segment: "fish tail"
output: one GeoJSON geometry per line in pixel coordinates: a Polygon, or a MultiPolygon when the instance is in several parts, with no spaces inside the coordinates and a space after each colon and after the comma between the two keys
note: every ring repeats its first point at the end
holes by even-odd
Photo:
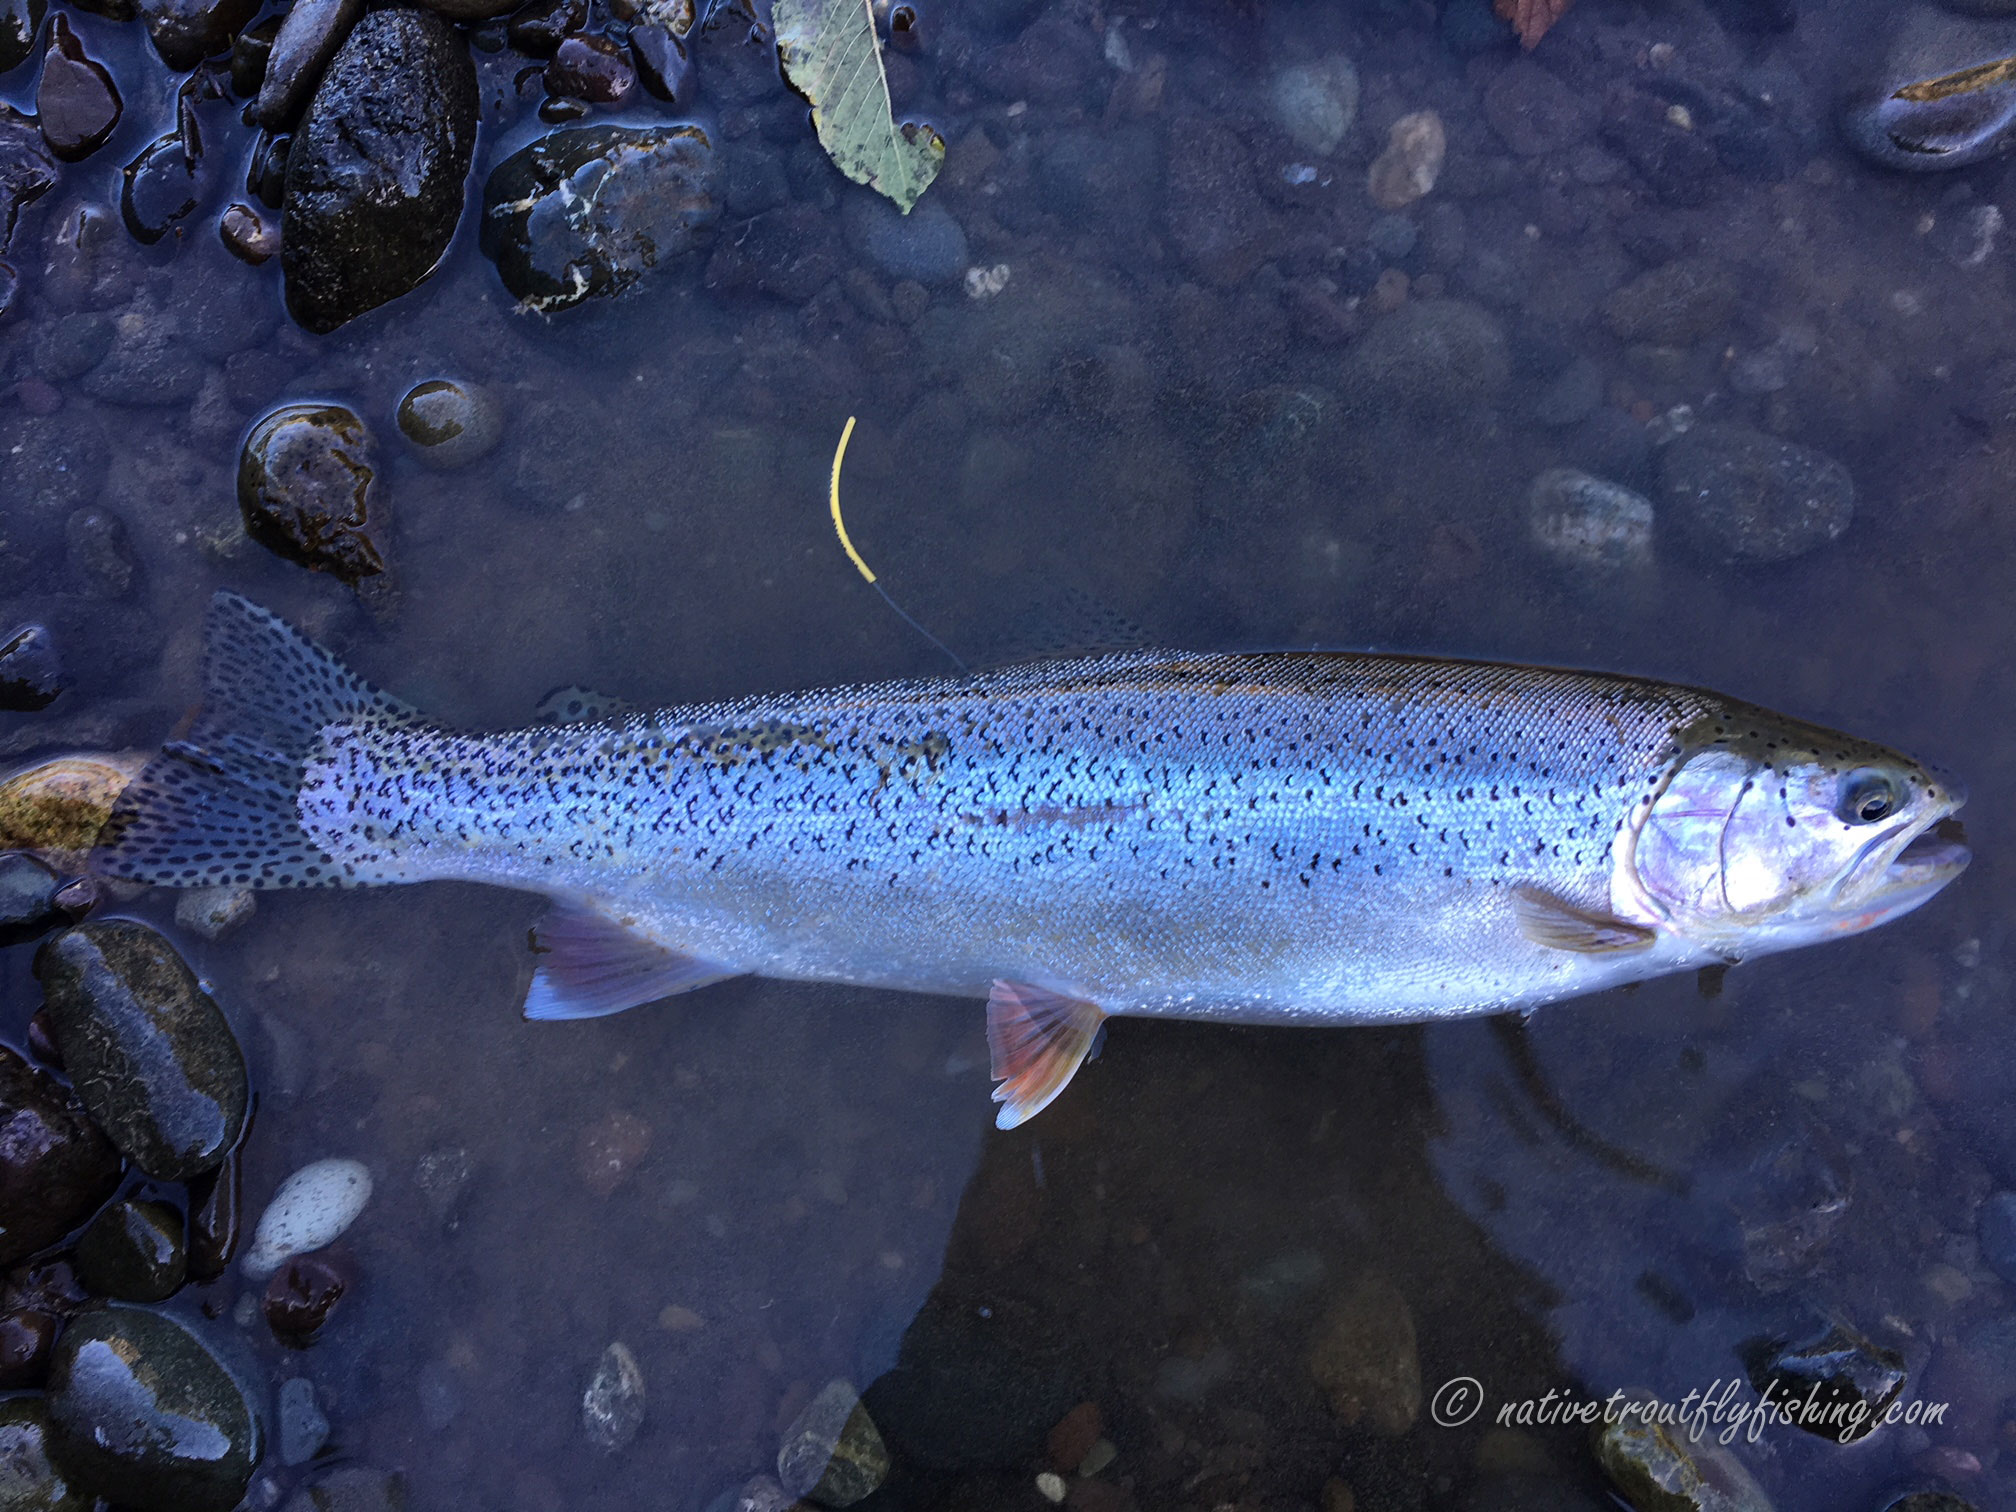
{"type": "Polygon", "coordinates": [[[167,743],[118,799],[92,853],[92,868],[104,876],[175,887],[233,884],[264,888],[337,886],[356,881],[345,864],[328,854],[304,828],[299,803],[307,763],[332,725],[367,723],[426,726],[415,710],[369,685],[279,617],[231,592],[216,593],[206,614],[202,708],[186,738],[167,743]]]}

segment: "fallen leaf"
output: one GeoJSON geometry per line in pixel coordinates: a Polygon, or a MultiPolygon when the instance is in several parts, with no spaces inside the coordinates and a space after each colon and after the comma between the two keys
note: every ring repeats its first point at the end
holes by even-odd
{"type": "Polygon", "coordinates": [[[882,192],[907,214],[938,173],[946,151],[942,137],[928,126],[896,122],[869,0],[776,0],[772,13],[777,47],[787,79],[811,102],[818,139],[836,165],[848,178],[882,192]]]}
{"type": "Polygon", "coordinates": [[[1530,51],[1569,7],[1573,0],[1494,0],[1494,8],[1497,15],[1511,24],[1524,48],[1530,51]]]}

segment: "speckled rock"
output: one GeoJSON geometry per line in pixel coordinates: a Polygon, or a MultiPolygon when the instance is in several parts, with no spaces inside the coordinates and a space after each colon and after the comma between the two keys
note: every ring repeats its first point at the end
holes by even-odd
{"type": "Polygon", "coordinates": [[[1672,261],[1648,271],[1614,291],[1603,303],[1604,323],[1619,340],[1679,346],[1718,336],[1727,325],[1738,303],[1738,284],[1729,267],[1711,258],[1685,258],[1672,261]]]}
{"type": "Polygon", "coordinates": [[[250,888],[231,885],[185,889],[178,894],[175,907],[175,920],[178,925],[210,941],[218,940],[242,925],[256,911],[256,895],[250,888]]]}
{"type": "Polygon", "coordinates": [[[247,1110],[248,1084],[244,1059],[227,1022],[168,941],[151,928],[128,919],[84,922],[40,947],[35,959],[53,1032],[77,1091],[99,1126],[140,1169],[161,1180],[185,1180],[218,1164],[238,1137],[247,1110]]]}
{"type": "Polygon", "coordinates": [[[854,1387],[843,1379],[828,1383],[799,1414],[784,1434],[777,1461],[779,1481],[789,1494],[832,1508],[846,1508],[874,1493],[888,1475],[891,1461],[881,1436],[854,1387]]]}
{"type": "Polygon", "coordinates": [[[1274,121],[1300,147],[1319,156],[1329,156],[1349,133],[1359,110],[1360,82],[1356,66],[1347,55],[1336,53],[1311,61],[1291,65],[1278,71],[1269,84],[1269,104],[1274,121]]]}
{"type": "Polygon", "coordinates": [[[478,109],[475,73],[466,45],[454,28],[430,12],[394,6],[370,11],[357,22],[327,67],[289,151],[282,209],[281,255],[288,311],[308,330],[324,333],[411,290],[432,273],[455,232],[475,143],[478,109]]]}
{"type": "Polygon", "coordinates": [[[1817,451],[1733,424],[1698,424],[1666,446],[1658,461],[1663,515],[1700,553],[1731,562],[1759,564],[1790,560],[1839,538],[1854,517],[1855,491],[1852,479],[1842,464],[1817,451]]]}
{"type": "Polygon", "coordinates": [[[1357,407],[1399,409],[1432,414],[1462,408],[1494,397],[1510,378],[1511,362],[1504,330],[1497,318],[1476,304],[1456,300],[1414,300],[1376,323],[1347,355],[1342,368],[1344,396],[1357,407]]]}
{"type": "Polygon", "coordinates": [[[622,1448],[634,1438],[645,1416],[646,1395],[644,1378],[632,1352],[619,1341],[606,1347],[582,1399],[582,1423],[591,1444],[610,1453],[622,1448]]]}
{"type": "Polygon", "coordinates": [[[1311,1336],[1307,1357],[1309,1374],[1328,1399],[1332,1412],[1341,1424],[1396,1437],[1409,1431],[1420,1411],[1422,1388],[1415,1325],[1407,1299],[1392,1282],[1374,1272],[1363,1276],[1331,1304],[1311,1336]]]}
{"type": "Polygon", "coordinates": [[[327,572],[348,584],[384,572],[385,561],[377,530],[374,461],[369,431],[352,411],[335,405],[299,404],[282,406],[263,417],[251,430],[241,451],[237,483],[240,507],[248,536],[271,551],[310,570],[327,572]]]}
{"type": "Polygon", "coordinates": [[[11,1264],[56,1241],[83,1220],[114,1191],[120,1179],[121,1163],[117,1152],[54,1078],[34,1067],[12,1049],[0,1045],[0,1265],[11,1264]]]}
{"type": "Polygon", "coordinates": [[[1651,502],[1632,490],[1574,469],[1554,467],[1537,476],[1528,493],[1529,531],[1536,545],[1563,565],[1580,571],[1605,573],[1644,568],[1652,561],[1654,510],[1651,502]]]}
{"type": "Polygon", "coordinates": [[[76,1265],[81,1282],[96,1295],[145,1304],[165,1300],[181,1287],[188,1274],[181,1213],[166,1203],[128,1198],[112,1205],[99,1214],[80,1236],[76,1248],[76,1265]]]}
{"type": "Polygon", "coordinates": [[[238,1384],[197,1336],[175,1319],[147,1309],[112,1304],[82,1312],[68,1324],[55,1349],[47,1397],[51,1451],[58,1465],[107,1499],[152,1512],[231,1512],[244,1493],[263,1450],[259,1422],[238,1384]]]}
{"type": "Polygon", "coordinates": [[[49,1424],[45,1402],[34,1398],[16,1398],[0,1402],[0,1507],[10,1512],[92,1512],[97,1498],[72,1484],[50,1462],[47,1447],[49,1424]]]}
{"type": "Polygon", "coordinates": [[[691,124],[638,127],[603,126],[553,132],[508,157],[493,170],[484,188],[481,247],[496,265],[506,288],[529,308],[556,312],[586,299],[623,293],[649,272],[700,246],[720,216],[717,157],[707,133],[691,124]]]}
{"type": "Polygon", "coordinates": [[[256,1225],[253,1242],[242,1262],[243,1273],[256,1280],[269,1277],[290,1257],[321,1248],[333,1242],[355,1221],[369,1200],[373,1185],[369,1170],[357,1160],[331,1156],[308,1164],[291,1174],[274,1193],[256,1225]]]}

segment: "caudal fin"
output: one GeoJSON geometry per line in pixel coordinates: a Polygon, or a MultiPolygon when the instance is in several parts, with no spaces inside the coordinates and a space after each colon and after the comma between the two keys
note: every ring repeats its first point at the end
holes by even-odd
{"type": "Polygon", "coordinates": [[[301,825],[297,803],[306,764],[329,726],[368,718],[377,723],[423,724],[414,709],[370,686],[280,618],[233,593],[219,592],[205,615],[204,705],[187,737],[164,746],[119,798],[93,852],[92,867],[103,875],[166,886],[245,885],[261,888],[340,886],[348,882],[344,866],[317,846],[301,825]]]}

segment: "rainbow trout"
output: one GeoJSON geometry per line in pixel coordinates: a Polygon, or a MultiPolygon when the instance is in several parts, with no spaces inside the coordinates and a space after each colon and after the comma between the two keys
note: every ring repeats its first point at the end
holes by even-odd
{"type": "Polygon", "coordinates": [[[447,730],[363,682],[281,620],[241,598],[220,593],[207,617],[204,712],[124,793],[95,855],[104,874],[171,886],[314,887],[471,879],[548,896],[524,1012],[542,1020],[601,1015],[746,973],[985,998],[1001,1127],[1026,1120],[1063,1090],[1109,1014],[1313,1024],[1395,1022],[1497,1012],[1858,933],[1919,907],[1962,872],[1969,852],[1933,831],[1965,801],[1958,786],[1893,750],[1696,689],[1580,672],[1386,655],[1129,653],[1042,662],[977,675],[846,687],[489,735],[447,730]]]}

